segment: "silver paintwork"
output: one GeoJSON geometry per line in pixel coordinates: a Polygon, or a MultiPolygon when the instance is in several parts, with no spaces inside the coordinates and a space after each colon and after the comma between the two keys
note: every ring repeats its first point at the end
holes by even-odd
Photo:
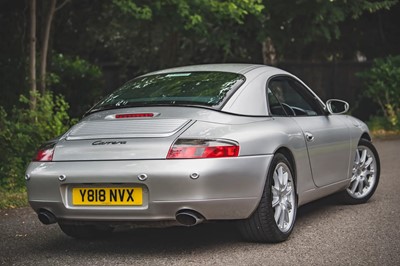
{"type": "Polygon", "coordinates": [[[79,140],[105,138],[130,138],[145,137],[149,138],[154,137],[164,137],[171,136],[186,124],[190,121],[189,120],[183,119],[163,119],[157,120],[153,118],[152,120],[136,119],[137,120],[128,119],[110,120],[110,115],[101,120],[84,122],[82,122],[73,127],[66,138],[68,140],[79,140]]]}
{"type": "Polygon", "coordinates": [[[30,164],[27,171],[32,173],[32,178],[27,184],[29,192],[29,201],[34,210],[44,208],[54,213],[56,217],[73,220],[141,221],[160,220],[175,220],[175,213],[182,209],[188,209],[195,210],[207,219],[230,219],[245,218],[249,216],[257,205],[264,186],[265,179],[259,177],[266,175],[272,155],[256,155],[233,158],[182,160],[130,160],[50,162],[46,163],[34,162],[30,164]],[[125,207],[80,207],[72,205],[71,190],[73,186],[82,186],[82,183],[94,186],[106,186],[112,183],[118,186],[128,185],[142,187],[144,192],[143,201],[143,206],[125,207]],[[60,185],[56,174],[61,172],[68,174],[68,179],[60,185]],[[137,175],[144,172],[148,174],[148,179],[144,181],[138,181],[137,175]],[[195,171],[201,174],[200,178],[193,180],[188,176],[195,171]]]}
{"type": "MultiPolygon", "coordinates": [[[[187,107],[142,107],[103,111],[91,114],[84,118],[61,137],[55,145],[54,162],[32,162],[25,173],[31,177],[27,182],[29,201],[34,210],[47,209],[59,219],[86,221],[128,221],[132,223],[142,221],[175,221],[176,213],[181,210],[194,210],[208,220],[231,219],[243,219],[250,216],[260,201],[272,157],[281,148],[291,154],[294,163],[293,168],[299,206],[314,200],[347,188],[352,181],[352,170],[359,140],[363,134],[369,134],[367,126],[359,120],[350,116],[329,114],[309,117],[274,117],[270,115],[267,103],[266,85],[273,76],[289,76],[304,84],[294,76],[280,69],[259,65],[235,64],[220,64],[183,67],[155,72],[162,73],[213,70],[240,73],[247,79],[219,111],[205,108],[187,107]],[[70,188],[83,185],[92,186],[139,186],[143,188],[143,205],[132,207],[78,207],[72,205],[70,188]],[[165,160],[168,150],[178,138],[220,139],[240,143],[239,158],[165,160]],[[157,117],[114,120],[116,113],[156,113],[157,117]],[[62,174],[69,176],[62,184],[57,178],[62,174]],[[102,145],[93,145],[94,141],[116,142],[102,145]],[[148,178],[140,181],[137,177],[145,173],[148,178]],[[197,178],[192,177],[193,173],[199,174],[197,178]]],[[[320,105],[326,108],[325,104],[310,90],[320,105]]]]}

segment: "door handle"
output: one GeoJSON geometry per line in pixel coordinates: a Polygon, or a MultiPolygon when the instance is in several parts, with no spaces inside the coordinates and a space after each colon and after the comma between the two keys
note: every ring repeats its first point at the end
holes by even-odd
{"type": "Polygon", "coordinates": [[[305,132],[305,136],[307,141],[310,142],[314,141],[314,136],[309,132],[305,132]]]}

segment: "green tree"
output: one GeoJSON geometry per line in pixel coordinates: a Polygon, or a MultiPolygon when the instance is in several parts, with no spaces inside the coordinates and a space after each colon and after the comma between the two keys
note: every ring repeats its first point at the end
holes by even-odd
{"type": "Polygon", "coordinates": [[[367,89],[365,93],[370,99],[379,104],[381,108],[383,115],[392,126],[395,127],[399,124],[400,110],[400,55],[396,56],[390,56],[386,58],[374,60],[372,67],[368,70],[359,74],[359,76],[364,80],[367,89]]]}
{"type": "MultiPolygon", "coordinates": [[[[264,24],[265,30],[262,34],[271,38],[275,49],[280,60],[329,60],[340,59],[347,48],[345,47],[336,48],[330,44],[341,38],[342,29],[349,23],[360,18],[364,13],[372,13],[382,10],[387,10],[400,2],[397,0],[383,0],[379,1],[367,0],[359,0],[355,1],[345,0],[299,0],[295,1],[287,0],[264,0],[267,12],[264,24]]],[[[356,51],[351,51],[355,54],[356,51]]]]}
{"type": "Polygon", "coordinates": [[[65,99],[71,106],[69,109],[70,116],[75,117],[80,117],[94,104],[101,98],[102,94],[103,80],[102,76],[103,76],[102,70],[97,66],[77,56],[73,57],[64,55],[59,53],[53,53],[50,67],[50,71],[47,82],[51,91],[57,94],[63,95],[65,99]]]}
{"type": "MultiPolygon", "coordinates": [[[[30,106],[31,110],[35,110],[37,101],[37,91],[36,62],[36,54],[37,32],[36,28],[37,16],[37,4],[36,0],[29,0],[29,8],[30,18],[29,22],[30,26],[29,31],[29,36],[28,40],[29,44],[29,67],[28,75],[30,90],[30,106]]],[[[49,47],[50,38],[50,34],[53,18],[56,11],[70,0],[66,0],[58,7],[56,8],[57,0],[50,0],[50,5],[48,9],[46,18],[43,24],[44,28],[41,40],[40,57],[40,65],[39,82],[40,92],[44,93],[46,89],[47,58],[49,47]]]]}
{"type": "MultiPolygon", "coordinates": [[[[37,27],[38,47],[42,47],[42,36],[49,32],[49,54],[47,72],[56,73],[52,55],[62,54],[67,58],[78,58],[113,71],[117,77],[108,77],[109,84],[102,85],[86,85],[83,78],[74,80],[77,88],[82,81],[81,89],[86,90],[90,86],[97,87],[89,90],[94,97],[89,96],[85,105],[92,104],[97,95],[110,91],[127,79],[148,71],[172,66],[202,63],[231,62],[274,63],[287,60],[330,61],[343,59],[352,60],[358,51],[372,57],[400,53],[398,20],[400,12],[398,1],[392,0],[356,0],[306,0],[193,0],[189,1],[177,0],[125,0],[101,1],[89,0],[85,1],[70,1],[53,16],[50,31],[46,26],[50,1],[37,1],[37,27]],[[386,42],[377,42],[376,39],[383,40],[386,35],[386,42]],[[390,8],[394,12],[385,12],[390,8]]],[[[10,110],[14,104],[18,104],[18,95],[29,91],[27,60],[29,56],[29,9],[30,0],[22,1],[5,0],[0,2],[0,31],[3,37],[0,43],[0,79],[3,96],[0,100],[0,105],[10,110]]],[[[69,88],[62,82],[49,87],[65,94],[69,94],[69,88]]],[[[65,2],[58,0],[55,9],[65,2]]],[[[48,74],[43,75],[38,67],[39,78],[48,74]]]]}
{"type": "Polygon", "coordinates": [[[20,95],[20,101],[24,108],[14,108],[9,114],[0,106],[0,149],[2,152],[0,154],[0,187],[12,190],[21,189],[24,185],[24,172],[29,162],[33,157],[38,148],[42,143],[55,137],[65,132],[75,120],[71,120],[67,112],[69,107],[62,96],[54,96],[50,91],[36,96],[37,102],[37,108],[32,111],[29,106],[30,104],[30,98],[20,95]]]}
{"type": "Polygon", "coordinates": [[[264,8],[260,0],[229,0],[224,1],[206,0],[180,1],[182,0],[156,1],[113,0],[113,3],[128,17],[124,17],[133,24],[120,26],[137,29],[136,36],[131,36],[137,42],[141,43],[141,39],[146,43],[138,54],[144,63],[144,70],[186,64],[196,61],[196,55],[201,48],[206,48],[210,52],[213,48],[220,54],[216,58],[214,52],[209,56],[202,56],[203,62],[212,61],[226,61],[235,49],[235,41],[240,38],[238,33],[240,29],[246,28],[246,22],[250,19],[260,19],[264,8]],[[151,65],[145,64],[150,61],[151,65]],[[138,2],[143,4],[139,6],[138,2]]]}

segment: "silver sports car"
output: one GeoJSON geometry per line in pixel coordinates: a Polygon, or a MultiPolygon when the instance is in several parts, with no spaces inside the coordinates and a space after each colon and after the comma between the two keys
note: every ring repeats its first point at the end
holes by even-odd
{"type": "Polygon", "coordinates": [[[350,109],[346,102],[334,99],[323,102],[298,78],[282,70],[262,65],[238,64],[216,64],[173,68],[150,73],[131,80],[90,109],[82,120],[61,136],[44,144],[28,167],[25,175],[30,204],[44,224],[58,223],[62,231],[71,237],[84,238],[110,233],[117,226],[192,226],[206,221],[235,220],[245,240],[260,242],[279,242],[287,239],[294,227],[297,207],[333,193],[338,193],[338,199],[350,204],[364,203],[372,196],[378,184],[381,169],[378,154],[372,143],[367,126],[356,118],[344,114],[350,109]]]}

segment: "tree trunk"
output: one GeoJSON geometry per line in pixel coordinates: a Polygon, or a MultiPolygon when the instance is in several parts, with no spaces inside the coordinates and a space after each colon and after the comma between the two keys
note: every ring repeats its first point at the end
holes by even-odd
{"type": "Polygon", "coordinates": [[[266,65],[276,65],[277,63],[277,56],[276,51],[271,38],[269,37],[267,37],[262,43],[262,47],[263,63],[266,65]]]}
{"type": "Polygon", "coordinates": [[[29,44],[30,48],[29,63],[29,75],[30,95],[30,109],[32,110],[36,109],[37,94],[36,81],[36,0],[31,0],[30,3],[30,27],[29,44]]]}
{"type": "Polygon", "coordinates": [[[176,66],[177,62],[177,52],[179,48],[179,44],[180,38],[179,33],[176,31],[172,31],[174,32],[169,33],[165,39],[163,43],[162,47],[160,51],[160,66],[164,68],[167,67],[171,67],[176,66]]]}
{"type": "Polygon", "coordinates": [[[46,81],[47,59],[49,42],[51,27],[52,22],[56,8],[56,4],[57,0],[51,0],[50,5],[50,6],[45,24],[45,27],[42,41],[40,57],[40,91],[43,95],[46,89],[46,81]]]}

